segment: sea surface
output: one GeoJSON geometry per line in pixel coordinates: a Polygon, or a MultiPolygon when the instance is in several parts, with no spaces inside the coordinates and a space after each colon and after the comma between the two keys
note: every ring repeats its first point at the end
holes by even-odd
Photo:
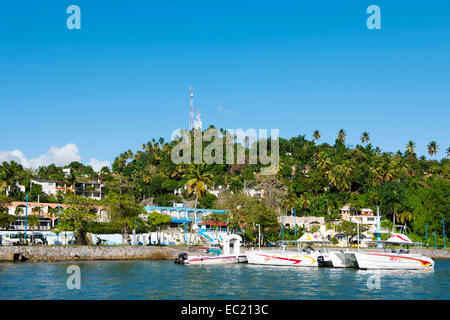
{"type": "Polygon", "coordinates": [[[197,265],[177,265],[170,261],[96,261],[47,263],[29,262],[20,263],[0,262],[0,300],[21,299],[122,299],[166,299],[170,300],[185,299],[363,299],[450,299],[450,259],[436,259],[434,271],[365,271],[354,269],[345,269],[259,266],[246,264],[214,265],[205,266],[197,265]],[[69,286],[78,283],[72,279],[75,275],[68,266],[77,265],[80,271],[80,288],[69,289],[67,284],[69,276],[69,286]]]}

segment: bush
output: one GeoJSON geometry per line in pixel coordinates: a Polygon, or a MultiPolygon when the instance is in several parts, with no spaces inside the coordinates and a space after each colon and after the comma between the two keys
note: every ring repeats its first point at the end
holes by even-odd
{"type": "Polygon", "coordinates": [[[173,202],[178,203],[178,202],[182,202],[181,198],[173,194],[163,194],[165,195],[160,195],[156,197],[155,197],[154,201],[157,205],[162,206],[172,206],[173,204],[173,202]]]}
{"type": "Polygon", "coordinates": [[[112,224],[105,222],[93,222],[88,228],[88,232],[96,234],[106,234],[121,233],[120,227],[114,226],[112,224]]]}
{"type": "Polygon", "coordinates": [[[339,243],[339,240],[335,237],[333,237],[329,240],[331,241],[333,245],[335,245],[339,243]]]}

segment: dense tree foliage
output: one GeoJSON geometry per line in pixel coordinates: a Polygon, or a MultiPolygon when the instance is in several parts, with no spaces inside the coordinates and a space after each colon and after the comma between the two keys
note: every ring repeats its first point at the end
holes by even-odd
{"type": "MultiPolygon", "coordinates": [[[[60,180],[69,183],[100,178],[110,206],[125,236],[137,221],[140,210],[137,206],[142,201],[149,201],[155,205],[170,206],[176,202],[189,201],[199,207],[206,208],[225,209],[229,212],[227,218],[231,228],[251,231],[253,236],[257,229],[255,225],[260,224],[264,233],[269,232],[279,233],[280,228],[276,218],[281,214],[290,214],[295,209],[298,216],[324,216],[327,222],[338,218],[339,210],[344,204],[351,203],[355,209],[380,207],[383,218],[395,223],[405,225],[408,231],[423,239],[428,224],[428,231],[442,235],[442,222],[445,221],[447,232],[450,224],[450,165],[448,157],[440,160],[434,159],[439,146],[434,140],[426,146],[431,159],[418,158],[415,152],[416,144],[409,140],[402,151],[384,152],[370,143],[371,137],[368,132],[363,132],[360,137],[361,144],[354,146],[346,145],[347,132],[342,129],[337,132],[335,144],[319,143],[322,134],[317,129],[313,133],[313,140],[308,140],[303,134],[289,139],[280,138],[279,145],[280,160],[278,174],[271,176],[261,176],[262,163],[248,164],[249,149],[231,137],[236,142],[233,148],[235,160],[239,150],[245,149],[246,164],[177,164],[170,158],[178,141],[166,142],[161,138],[143,143],[140,151],[127,150],[115,158],[111,168],[104,167],[98,174],[89,166],[74,162],[65,167],[72,169],[70,176],[65,177],[61,168],[51,165],[32,171],[14,162],[4,162],[0,167],[0,191],[12,200],[22,200],[25,194],[18,190],[17,184],[23,185],[32,200],[39,196],[47,201],[59,201],[54,197],[46,197],[36,185],[30,185],[30,180],[38,178],[60,180]],[[261,191],[261,199],[248,197],[249,188],[261,191]],[[213,189],[221,192],[219,198],[211,193],[213,189]],[[127,204],[121,208],[122,202],[127,204]]],[[[221,138],[223,142],[231,135],[220,128],[211,142],[202,142],[203,150],[211,143],[221,138]]],[[[223,157],[225,163],[226,151],[224,143],[223,157]]]]}

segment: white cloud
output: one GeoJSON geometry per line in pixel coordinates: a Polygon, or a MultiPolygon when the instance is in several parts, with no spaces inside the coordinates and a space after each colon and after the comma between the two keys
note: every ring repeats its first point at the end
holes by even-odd
{"type": "Polygon", "coordinates": [[[80,161],[82,157],[79,152],[77,145],[71,143],[59,148],[55,146],[51,146],[49,150],[44,154],[35,159],[29,159],[29,166],[32,168],[37,168],[44,165],[44,166],[48,165],[52,163],[58,166],[63,166],[68,164],[74,161],[80,161]]]}
{"type": "Polygon", "coordinates": [[[220,106],[216,109],[220,112],[225,114],[229,114],[234,113],[234,110],[232,110],[226,109],[221,106],[220,106]]]}
{"type": "Polygon", "coordinates": [[[92,158],[91,158],[89,163],[87,164],[91,166],[92,166],[93,169],[98,172],[99,171],[104,167],[107,166],[109,167],[110,166],[110,162],[108,161],[100,161],[96,159],[92,158]]]}
{"type": "Polygon", "coordinates": [[[13,151],[0,151],[0,162],[6,161],[7,162],[14,161],[21,164],[25,167],[29,167],[29,164],[27,159],[23,153],[19,150],[15,150],[13,151]]]}
{"type": "MultiPolygon", "coordinates": [[[[82,158],[77,145],[72,142],[61,147],[53,146],[45,153],[36,158],[28,159],[21,150],[5,151],[0,151],[0,162],[7,161],[14,161],[21,164],[25,167],[35,169],[41,166],[46,166],[53,163],[57,166],[64,166],[74,161],[81,161],[82,158]]],[[[109,166],[109,161],[100,161],[92,158],[89,163],[93,168],[95,170],[100,170],[104,166],[109,166]]]]}

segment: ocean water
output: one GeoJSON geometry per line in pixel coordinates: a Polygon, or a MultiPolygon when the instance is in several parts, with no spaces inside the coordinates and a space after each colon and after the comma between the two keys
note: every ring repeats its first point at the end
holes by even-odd
{"type": "Polygon", "coordinates": [[[354,269],[308,268],[259,266],[246,264],[215,265],[203,266],[177,265],[170,261],[93,261],[44,263],[30,262],[20,263],[4,262],[0,263],[0,300],[25,299],[154,299],[174,300],[183,299],[354,299],[450,299],[450,260],[436,259],[435,269],[431,271],[365,271],[354,269]],[[67,268],[73,264],[80,268],[80,289],[69,289],[66,282],[73,273],[67,273],[67,268]]]}

